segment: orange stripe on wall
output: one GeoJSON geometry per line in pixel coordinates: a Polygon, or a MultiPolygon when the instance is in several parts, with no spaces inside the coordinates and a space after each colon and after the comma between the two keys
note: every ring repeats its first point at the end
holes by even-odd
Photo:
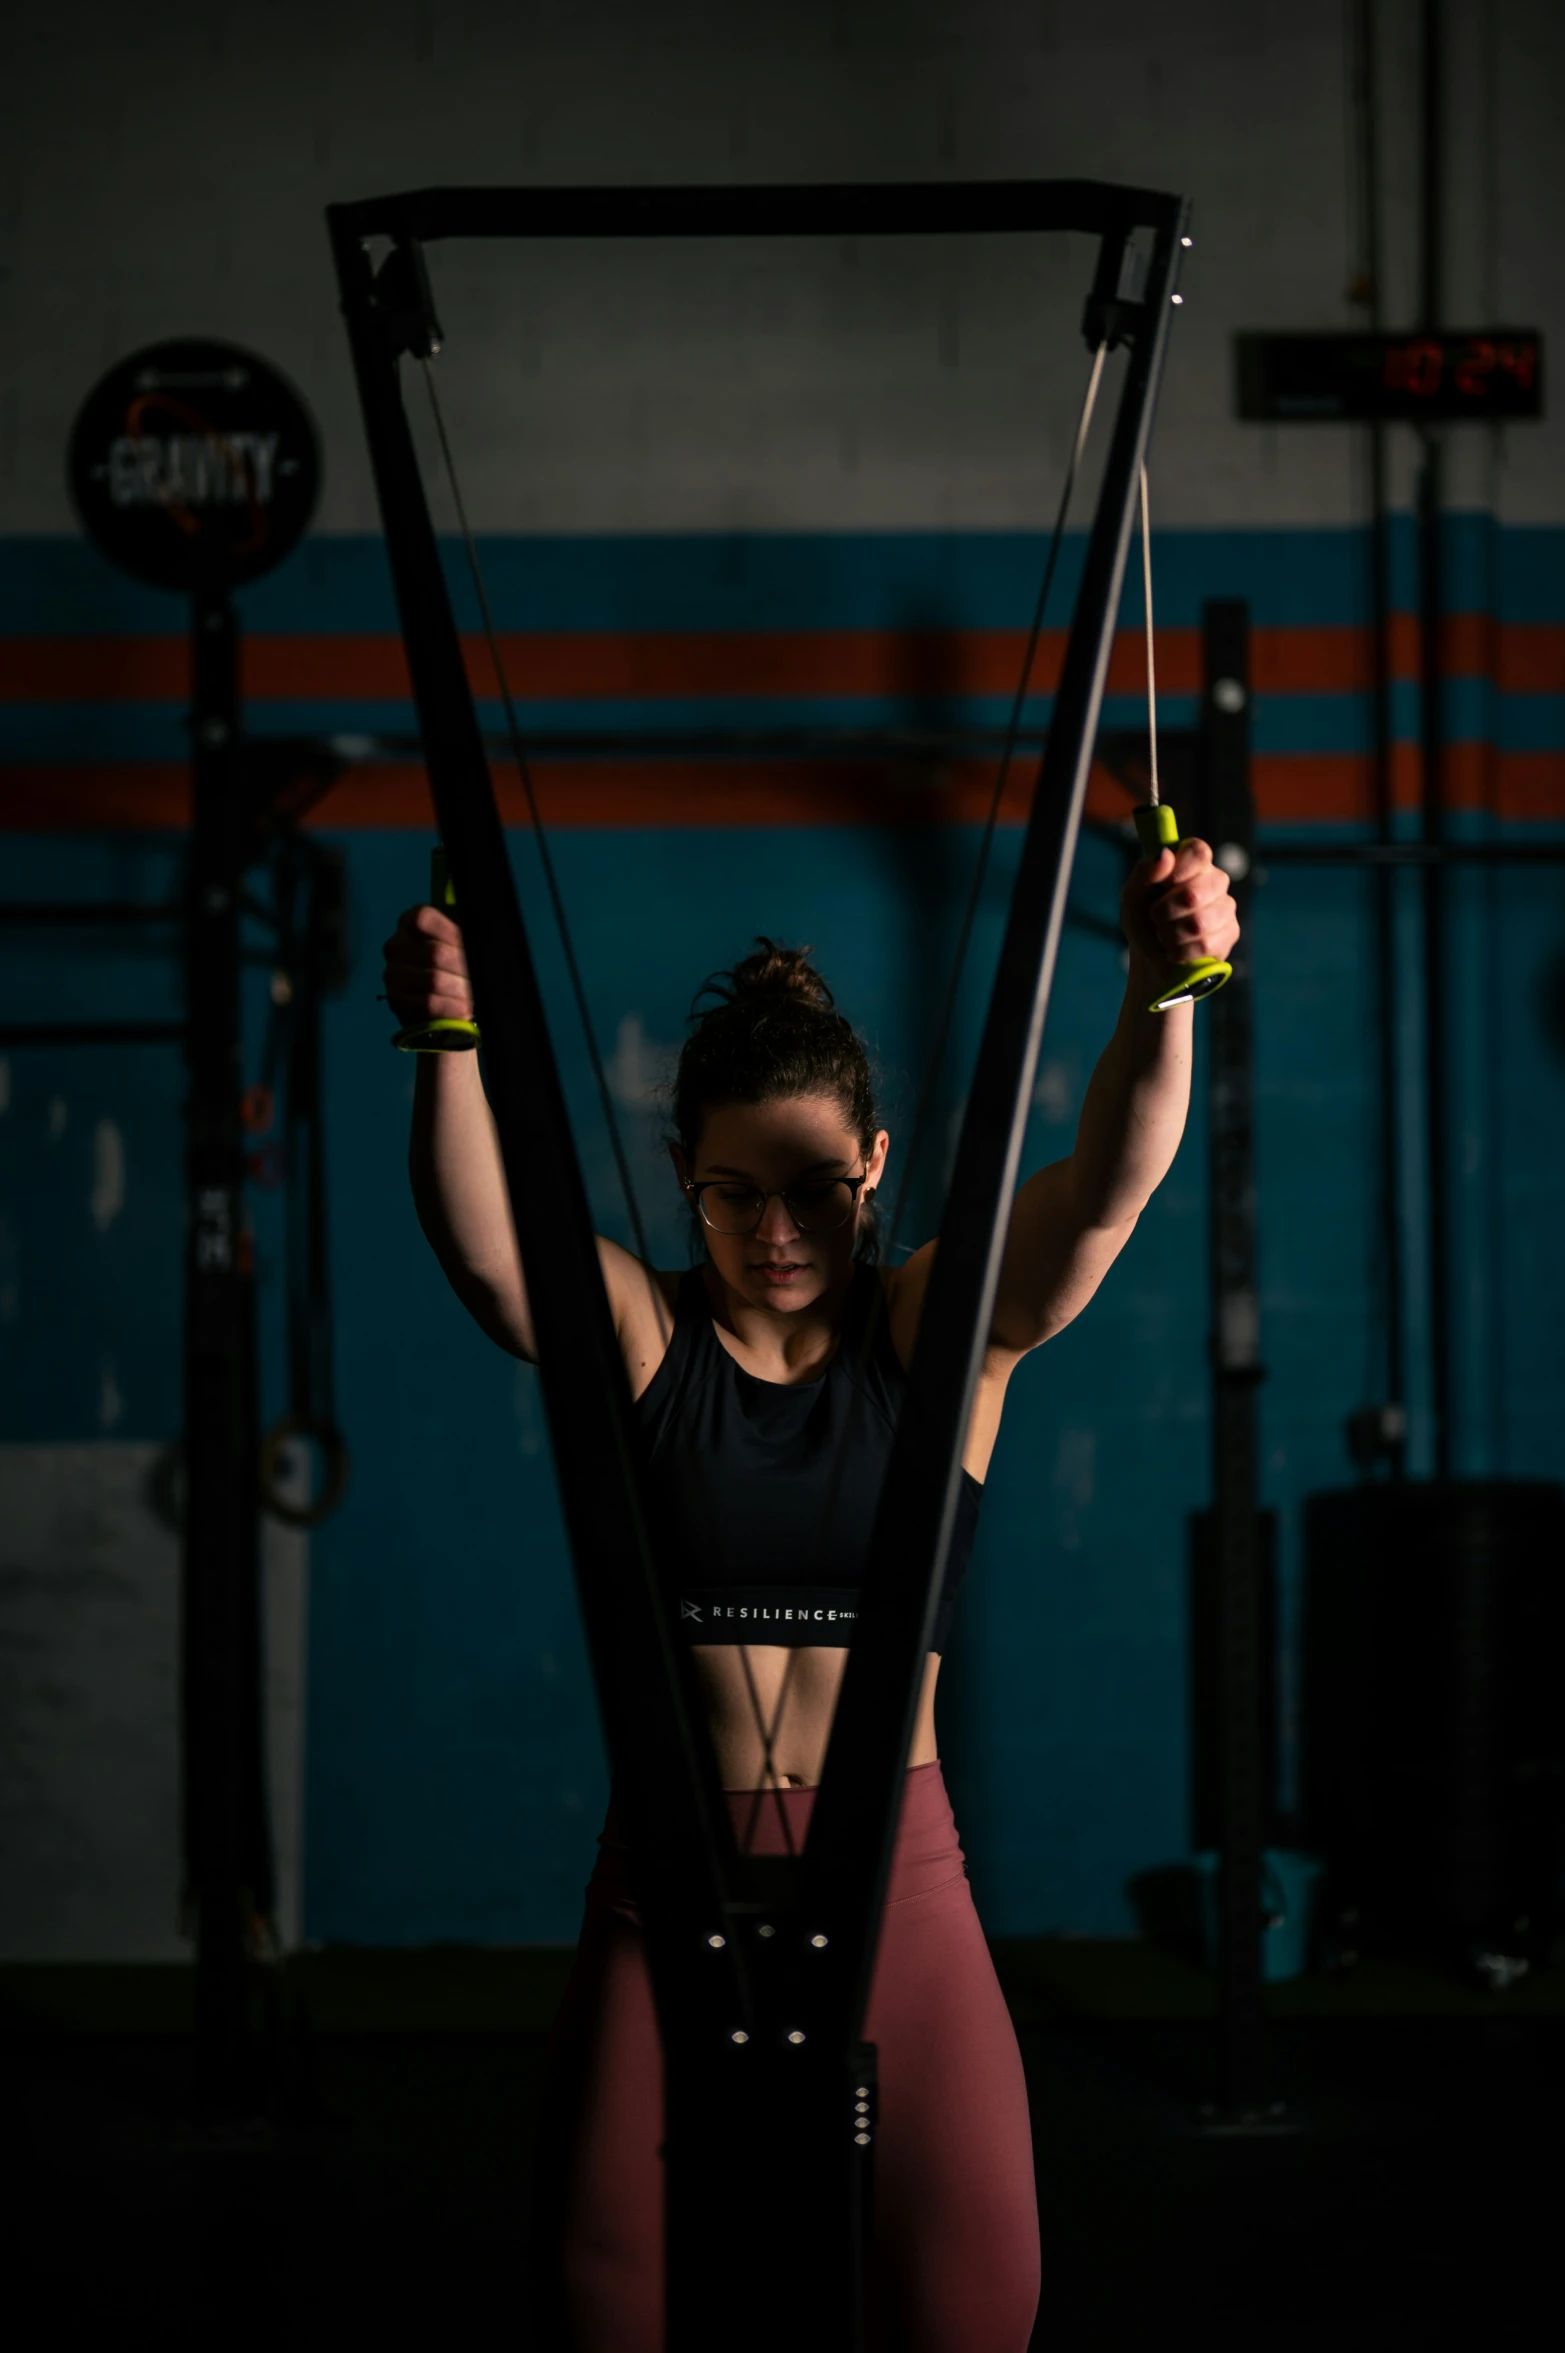
{"type": "MultiPolygon", "coordinates": [[[[901,780],[882,763],[698,763],[639,760],[541,763],[536,773],[544,821],[561,828],[680,827],[744,828],[852,824],[977,823],[987,811],[994,770],[985,762],[954,763],[936,783],[910,774],[901,780]]],[[[188,772],[182,765],[16,767],[0,773],[0,831],[181,829],[189,820],[188,772]]],[[[1257,756],[1253,772],[1259,818],[1270,823],[1363,821],[1371,812],[1371,763],[1361,755],[1257,756]]],[[[1458,746],[1447,755],[1450,804],[1514,820],[1565,821],[1565,754],[1495,753],[1483,746],[1458,746]]],[[[434,827],[432,803],[421,766],[365,765],[346,774],[310,820],[324,831],[434,827]]],[[[1125,817],[1132,796],[1099,765],[1089,783],[1088,814],[1113,821],[1125,817]]],[[[1399,806],[1416,808],[1419,780],[1417,752],[1400,746],[1393,781],[1399,806]]],[[[1019,823],[1025,815],[1034,772],[1030,764],[1012,780],[1002,812],[1005,823],[1019,823]]],[[[519,788],[502,774],[496,779],[502,815],[511,827],[527,823],[519,788]]]]}
{"type": "Polygon", "coordinates": [[[1565,629],[1538,625],[1506,627],[1497,632],[1496,683],[1505,691],[1565,693],[1565,629]]]}
{"type": "MultiPolygon", "coordinates": [[[[846,632],[790,633],[512,634],[500,641],[512,690],[524,698],[597,699],[671,697],[829,695],[921,698],[1014,692],[1026,640],[1021,631],[948,633],[846,632]]],[[[188,648],[182,636],[0,639],[0,702],[183,702],[188,696],[188,648]]],[[[396,635],[347,634],[324,636],[256,635],[243,644],[244,692],[253,700],[409,700],[410,690],[402,642],[396,635]]],[[[1370,639],[1362,628],[1258,629],[1253,638],[1254,685],[1260,693],[1362,693],[1371,683],[1370,639]]],[[[1491,675],[1508,691],[1565,691],[1565,627],[1497,626],[1483,616],[1456,616],[1446,626],[1447,675],[1491,675]]],[[[1200,688],[1200,636],[1194,629],[1166,629],[1157,637],[1158,680],[1167,693],[1197,693],[1200,688]]],[[[1114,693],[1140,693],[1144,684],[1144,644],[1139,630],[1121,630],[1114,641],[1108,683],[1114,693]]],[[[1393,669],[1398,678],[1418,675],[1419,632],[1410,616],[1393,621],[1393,669]]],[[[1057,685],[1065,633],[1053,630],[1040,640],[1033,681],[1042,692],[1057,685]]],[[[464,639],[469,677],[481,695],[496,691],[486,646],[464,639]]]]}
{"type": "MultiPolygon", "coordinates": [[[[639,760],[537,763],[533,773],[544,823],[559,828],[646,826],[748,828],[781,826],[981,822],[987,813],[995,775],[991,762],[958,763],[936,783],[897,779],[882,763],[691,763],[639,760]]],[[[0,825],[11,830],[148,829],[185,826],[189,812],[189,774],[183,766],[145,765],[130,767],[63,766],[9,769],[0,774],[0,825]]],[[[424,770],[416,764],[367,764],[347,772],[308,821],[322,831],[434,827],[433,804],[424,770]]],[[[523,830],[529,817],[518,781],[502,772],[494,779],[502,821],[523,830]]],[[[1129,798],[1104,771],[1095,769],[1088,803],[1104,815],[1123,816],[1129,798]]],[[[1019,823],[1025,816],[1033,777],[1014,774],[1001,808],[1004,822],[1019,823]]]]}
{"type": "Polygon", "coordinates": [[[183,829],[190,820],[190,777],[186,763],[142,764],[118,766],[64,765],[14,766],[0,771],[0,829],[11,831],[125,831],[183,829]]]}
{"type": "MultiPolygon", "coordinates": [[[[1497,752],[1489,745],[1468,743],[1447,746],[1443,765],[1447,806],[1457,810],[1486,811],[1503,820],[1565,820],[1565,754],[1546,752],[1497,752]]],[[[1262,822],[1369,821],[1373,808],[1372,766],[1366,755],[1256,755],[1251,768],[1258,816],[1262,822]]],[[[1392,800],[1399,810],[1416,812],[1421,802],[1422,764],[1417,746],[1405,744],[1393,747],[1392,800]]]]}
{"type": "Polygon", "coordinates": [[[34,638],[0,637],[0,701],[13,703],[140,702],[186,702],[189,697],[189,648],[183,636],[129,636],[89,638],[34,638]]]}
{"type": "MultiPolygon", "coordinates": [[[[501,656],[512,691],[529,699],[824,695],[913,697],[1014,692],[1026,643],[1023,632],[955,633],[825,632],[637,635],[536,633],[501,637],[501,656]]],[[[178,702],[188,696],[188,649],[181,638],[0,639],[0,700],[12,702],[178,702]]],[[[243,691],[252,700],[409,700],[411,692],[402,641],[393,635],[251,636],[243,646],[243,691]]],[[[1168,691],[1196,691],[1199,684],[1199,637],[1193,630],[1158,633],[1159,674],[1168,691]]],[[[1145,677],[1140,633],[1122,631],[1111,656],[1110,688],[1138,692],[1145,677]]],[[[1057,683],[1065,634],[1056,630],[1041,638],[1032,674],[1036,689],[1047,692],[1057,683]]],[[[469,678],[480,695],[497,692],[492,662],[481,638],[463,640],[469,678]]]]}
{"type": "Polygon", "coordinates": [[[1565,759],[1557,754],[1532,752],[1503,754],[1496,760],[1497,786],[1495,805],[1500,815],[1517,820],[1547,821],[1565,818],[1565,759]]]}

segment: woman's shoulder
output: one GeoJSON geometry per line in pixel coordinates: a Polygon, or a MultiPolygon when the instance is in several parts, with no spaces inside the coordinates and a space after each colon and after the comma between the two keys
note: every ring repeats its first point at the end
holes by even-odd
{"type": "MultiPolygon", "coordinates": [[[[994,1343],[992,1336],[983,1358],[963,1454],[963,1466],[968,1484],[962,1489],[976,1510],[999,1429],[1010,1379],[1020,1356],[1016,1350],[994,1343]]],[[[937,1245],[932,1242],[923,1246],[902,1266],[885,1270],[888,1341],[904,1370],[911,1361],[937,1245]]]]}
{"type": "Polygon", "coordinates": [[[874,1268],[874,1273],[881,1287],[881,1305],[886,1334],[899,1363],[905,1369],[911,1361],[935,1247],[931,1242],[921,1247],[901,1264],[874,1268]]]}
{"type": "Polygon", "coordinates": [[[640,1398],[649,1388],[664,1361],[679,1326],[701,1311],[699,1270],[682,1271],[653,1268],[619,1244],[599,1238],[599,1257],[615,1328],[634,1398],[640,1398]]]}
{"type": "MultiPolygon", "coordinates": [[[[920,1247],[903,1264],[878,1270],[884,1289],[886,1326],[895,1352],[904,1369],[911,1362],[938,1245],[933,1240],[920,1247]]],[[[1006,1380],[1019,1352],[999,1346],[991,1340],[983,1367],[985,1381],[1006,1380]]]]}
{"type": "Polygon", "coordinates": [[[897,1270],[861,1262],[855,1269],[853,1283],[846,1300],[840,1334],[839,1357],[852,1373],[869,1376],[876,1388],[898,1390],[907,1361],[894,1331],[899,1293],[897,1270]]]}

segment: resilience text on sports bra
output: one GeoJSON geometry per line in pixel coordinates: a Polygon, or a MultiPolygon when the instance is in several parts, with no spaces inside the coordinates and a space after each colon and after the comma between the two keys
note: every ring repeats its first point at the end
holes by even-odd
{"type": "MultiPolygon", "coordinates": [[[[646,1486],[676,1630],[693,1643],[845,1646],[851,1639],[878,1500],[890,1455],[905,1378],[881,1311],[865,1324],[878,1302],[880,1278],[871,1266],[855,1268],[838,1347],[820,1378],[803,1384],[771,1383],[747,1373],[723,1346],[713,1326],[703,1268],[692,1269],[680,1285],[670,1347],[638,1407],[646,1444],[646,1486]]],[[[932,1648],[943,1649],[976,1530],[982,1487],[964,1471],[932,1648]]]]}

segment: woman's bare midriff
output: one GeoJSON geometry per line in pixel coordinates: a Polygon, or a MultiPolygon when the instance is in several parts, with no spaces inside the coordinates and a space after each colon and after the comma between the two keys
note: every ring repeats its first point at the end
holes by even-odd
{"type": "MultiPolygon", "coordinates": [[[[848,1655],[844,1648],[709,1645],[693,1647],[692,1656],[707,1706],[707,1717],[722,1786],[735,1790],[774,1785],[812,1787],[819,1783],[836,1703],[848,1655]],[[769,1726],[777,1715],[786,1676],[786,1695],[772,1743],[770,1779],[756,1715],[769,1726]]],[[[908,1759],[909,1767],[936,1761],[934,1694],[941,1660],[933,1653],[928,1657],[908,1759]]]]}

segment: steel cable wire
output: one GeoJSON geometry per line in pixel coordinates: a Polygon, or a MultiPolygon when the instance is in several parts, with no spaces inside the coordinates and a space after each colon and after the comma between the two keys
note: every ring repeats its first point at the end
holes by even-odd
{"type": "MultiPolygon", "coordinates": [[[[657,1280],[606,1070],[596,1039],[582,973],[520,726],[430,358],[422,362],[435,430],[504,713],[507,738],[522,788],[625,1208],[665,1348],[672,1337],[668,1308],[657,1280]]],[[[1004,796],[1014,759],[1068,514],[1090,429],[1108,346],[1101,343],[1094,352],[1011,707],[943,1003],[925,1065],[890,1222],[887,1250],[895,1249],[909,1201],[912,1174],[924,1142],[1004,796]]],[[[747,1852],[767,1793],[775,1800],[787,1854],[797,1853],[775,1763],[775,1749],[793,1678],[796,1652],[791,1646],[770,1719],[762,1704],[746,1645],[740,1645],[749,1703],[763,1754],[763,1775],[741,1845],[747,1852]]],[[[884,1290],[879,1286],[864,1326],[859,1362],[866,1365],[884,1312],[884,1290]]],[[[816,1556],[840,1492],[846,1448],[840,1442],[816,1546],[816,1556]]]]}

